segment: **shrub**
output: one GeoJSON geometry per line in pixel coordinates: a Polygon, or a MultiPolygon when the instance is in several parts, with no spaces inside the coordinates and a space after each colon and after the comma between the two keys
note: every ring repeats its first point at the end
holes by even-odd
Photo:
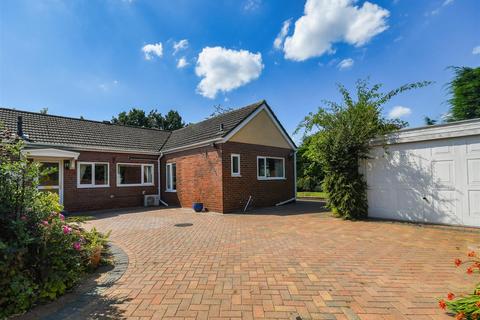
{"type": "Polygon", "coordinates": [[[23,143],[7,132],[2,132],[0,138],[1,142],[0,149],[0,318],[25,311],[37,302],[54,299],[76,284],[90,264],[91,247],[105,246],[106,239],[95,230],[89,232],[82,229],[78,223],[67,223],[61,213],[62,207],[59,203],[58,195],[47,192],[40,192],[37,187],[39,179],[50,171],[42,169],[38,163],[28,160],[22,153],[23,143]]]}
{"type": "Polygon", "coordinates": [[[357,100],[355,100],[344,86],[339,85],[339,90],[343,98],[343,104],[328,101],[324,102],[327,107],[320,107],[316,113],[310,113],[299,126],[297,130],[304,129],[306,134],[311,134],[308,140],[305,140],[307,144],[305,154],[311,161],[319,164],[324,175],[323,184],[323,189],[328,195],[328,205],[334,213],[344,218],[355,219],[367,217],[368,207],[366,192],[367,185],[359,171],[359,165],[362,160],[368,158],[371,140],[398,129],[406,125],[406,123],[397,119],[387,119],[382,116],[382,106],[399,93],[415,88],[426,86],[430,82],[421,82],[404,85],[397,89],[384,93],[380,93],[381,85],[369,86],[366,80],[359,80],[356,86],[357,100]]]}
{"type": "MultiPolygon", "coordinates": [[[[455,294],[451,293],[451,292],[447,294],[446,299],[439,300],[439,307],[444,310],[448,309],[451,312],[456,315],[456,319],[461,320],[461,319],[468,320],[480,319],[480,282],[477,282],[472,294],[456,298],[455,294]]],[[[476,252],[472,251],[467,254],[467,260],[463,261],[457,258],[454,262],[457,267],[464,265],[468,265],[466,273],[472,276],[475,274],[480,274],[480,259],[476,252]]]]}

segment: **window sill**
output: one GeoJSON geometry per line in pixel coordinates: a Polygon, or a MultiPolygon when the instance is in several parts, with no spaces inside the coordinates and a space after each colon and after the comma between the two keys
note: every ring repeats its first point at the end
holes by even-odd
{"type": "Polygon", "coordinates": [[[111,186],[109,185],[77,185],[78,190],[79,189],[83,189],[98,188],[108,188],[111,186]]]}
{"type": "Polygon", "coordinates": [[[231,174],[231,177],[241,177],[241,174],[231,174]]]}
{"type": "Polygon", "coordinates": [[[165,190],[165,192],[175,193],[178,191],[176,190],[165,190]]]}
{"type": "Polygon", "coordinates": [[[117,184],[117,187],[143,187],[154,186],[153,182],[148,184],[117,184]]]}
{"type": "Polygon", "coordinates": [[[278,180],[276,181],[281,180],[288,180],[285,178],[267,178],[257,177],[257,180],[262,181],[273,181],[278,180]]]}

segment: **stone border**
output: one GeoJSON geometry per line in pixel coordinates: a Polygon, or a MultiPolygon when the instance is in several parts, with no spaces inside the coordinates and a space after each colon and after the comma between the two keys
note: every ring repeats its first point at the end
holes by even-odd
{"type": "Polygon", "coordinates": [[[114,264],[113,269],[107,271],[102,280],[93,284],[87,283],[96,275],[101,275],[110,266],[102,266],[95,272],[91,275],[86,277],[83,284],[82,282],[70,292],[60,297],[56,300],[43,305],[40,305],[19,317],[14,319],[33,319],[56,320],[70,319],[78,317],[81,312],[95,306],[98,299],[104,291],[113,286],[124,274],[128,268],[129,260],[128,256],[123,249],[113,243],[109,243],[110,252],[114,259],[114,264]]]}

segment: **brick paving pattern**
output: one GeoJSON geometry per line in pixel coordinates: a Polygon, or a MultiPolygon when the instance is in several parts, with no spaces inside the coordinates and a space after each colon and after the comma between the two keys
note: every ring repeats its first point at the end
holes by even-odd
{"type": "Polygon", "coordinates": [[[454,266],[453,259],[466,253],[469,248],[478,245],[480,237],[478,231],[428,227],[397,223],[367,221],[361,222],[342,221],[322,213],[318,203],[305,202],[278,208],[272,208],[245,215],[241,214],[224,215],[212,213],[196,214],[187,209],[165,209],[140,212],[101,214],[89,224],[103,231],[112,230],[111,240],[128,254],[129,262],[127,271],[112,287],[103,293],[108,303],[104,314],[114,313],[117,318],[142,319],[373,319],[452,319],[437,308],[437,299],[450,291],[463,293],[472,289],[473,279],[454,266]],[[180,223],[193,223],[192,227],[174,227],[180,223]]]}

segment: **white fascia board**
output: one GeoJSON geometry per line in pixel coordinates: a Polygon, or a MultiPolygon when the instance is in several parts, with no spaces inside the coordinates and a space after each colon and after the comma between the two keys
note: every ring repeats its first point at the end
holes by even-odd
{"type": "MultiPolygon", "coordinates": [[[[387,144],[395,144],[424,141],[444,139],[469,136],[480,135],[480,119],[476,119],[474,120],[469,120],[430,126],[400,130],[386,136],[384,141],[387,144]]],[[[378,145],[382,143],[383,139],[376,139],[372,141],[372,145],[378,145]]]]}
{"type": "Polygon", "coordinates": [[[29,157],[36,157],[34,158],[40,157],[72,159],[77,160],[80,154],[80,153],[76,152],[58,149],[50,148],[47,148],[43,149],[23,149],[21,152],[29,157]]]}
{"type": "Polygon", "coordinates": [[[215,138],[213,139],[212,139],[201,141],[197,143],[192,144],[180,147],[173,148],[165,150],[162,151],[162,154],[166,154],[183,151],[185,150],[197,148],[209,145],[213,143],[222,143],[224,139],[220,138],[215,138]]]}

